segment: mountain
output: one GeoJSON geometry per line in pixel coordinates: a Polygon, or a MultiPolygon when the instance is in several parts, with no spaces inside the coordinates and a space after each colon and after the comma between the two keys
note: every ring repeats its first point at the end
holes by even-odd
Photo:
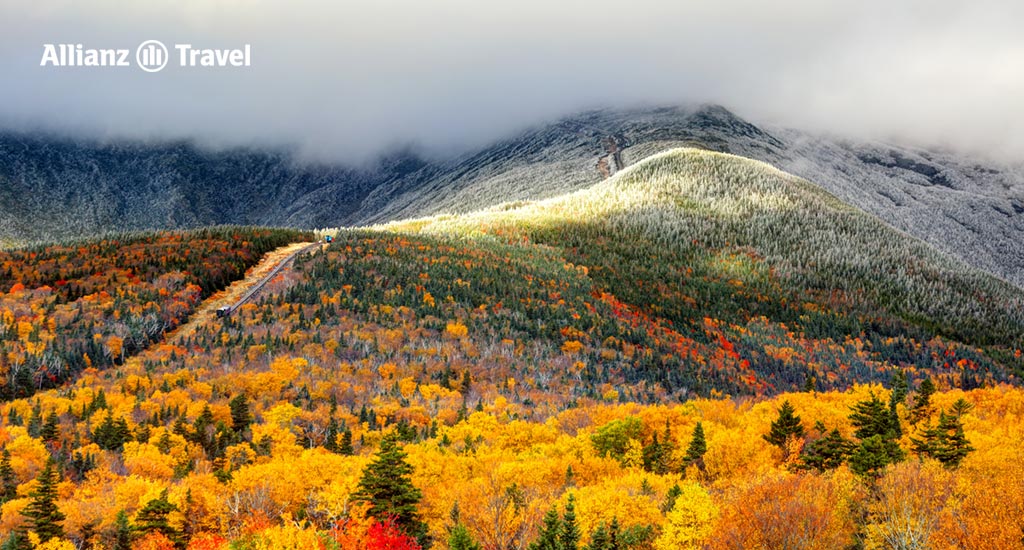
{"type": "Polygon", "coordinates": [[[308,247],[309,231],[234,227],[121,235],[0,251],[0,478],[0,537],[13,547],[45,518],[67,544],[112,547],[135,536],[135,546],[159,548],[422,548],[409,535],[434,538],[434,547],[526,548],[560,528],[574,547],[647,549],[692,546],[695,516],[702,540],[715,549],[787,546],[792,532],[777,525],[809,525],[808,548],[882,547],[896,535],[987,549],[1016,548],[1024,501],[1021,490],[1024,291],[906,234],[805,180],[750,157],[677,147],[646,157],[585,188],[544,199],[332,232],[333,243],[308,247]],[[256,281],[267,281],[258,295],[226,316],[196,314],[239,294],[256,281]],[[266,259],[297,246],[304,252],[271,277],[266,259]],[[926,526],[905,535],[908,494],[926,526]],[[399,502],[409,521],[399,525],[389,511],[369,504],[399,502]]]}
{"type": "Polygon", "coordinates": [[[794,388],[808,376],[836,381],[888,380],[887,365],[915,366],[943,376],[961,376],[964,383],[985,371],[1009,374],[1023,366],[995,348],[1024,345],[1024,292],[891,227],[874,216],[846,204],[807,181],[752,159],[694,149],[678,149],[651,156],[590,188],[561,197],[458,216],[444,216],[385,225],[383,230],[430,235],[495,236],[503,241],[551,247],[570,264],[585,267],[597,293],[612,295],[673,332],[699,341],[707,335],[709,317],[760,382],[760,387],[794,388]],[[807,371],[808,360],[795,363],[793,372],[770,360],[767,342],[786,332],[801,335],[785,344],[796,349],[831,349],[821,372],[807,371]],[[992,359],[1004,367],[956,367],[958,359],[929,360],[939,337],[969,345],[958,352],[946,348],[936,356],[950,358],[964,352],[972,355],[980,348],[993,348],[992,359]],[[874,352],[863,358],[849,344],[855,339],[874,352]],[[893,337],[904,343],[892,349],[893,337]]]}
{"type": "Polygon", "coordinates": [[[442,213],[464,213],[505,202],[546,198],[591,186],[624,167],[665,149],[692,146],[759,159],[805,178],[900,229],[999,277],[1024,286],[1024,170],[976,161],[953,154],[878,143],[827,138],[780,128],[758,127],[717,106],[597,111],[578,114],[450,160],[424,159],[409,151],[393,153],[366,168],[304,164],[287,152],[242,149],[212,152],[187,144],[99,143],[44,136],[7,133],[0,138],[0,239],[22,242],[123,229],[184,228],[225,223],[324,227],[353,226],[442,213]]]}

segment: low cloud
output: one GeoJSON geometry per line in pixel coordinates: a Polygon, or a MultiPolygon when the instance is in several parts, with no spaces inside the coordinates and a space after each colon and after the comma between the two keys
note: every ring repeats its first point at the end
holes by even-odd
{"type": "Polygon", "coordinates": [[[717,101],[752,120],[838,134],[944,146],[1020,162],[1024,136],[1024,34],[1017,28],[1024,17],[1024,4],[1008,1],[823,2],[819,0],[686,2],[589,0],[577,1],[380,0],[372,2],[210,0],[82,1],[64,0],[8,0],[0,4],[0,127],[39,128],[100,138],[191,139],[217,146],[253,145],[294,146],[311,158],[357,163],[394,146],[414,143],[437,155],[461,151],[571,112],[592,107],[717,101]],[[252,68],[169,68],[149,75],[134,67],[105,69],[39,67],[44,43],[73,43],[95,48],[132,48],[148,38],[215,49],[252,44],[252,68]]]}

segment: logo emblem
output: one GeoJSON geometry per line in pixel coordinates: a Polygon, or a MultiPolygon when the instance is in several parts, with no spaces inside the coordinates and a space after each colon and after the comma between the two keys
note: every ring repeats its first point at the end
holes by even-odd
{"type": "Polygon", "coordinates": [[[136,62],[141,69],[147,72],[157,72],[163,69],[167,65],[169,58],[168,50],[164,44],[157,40],[148,40],[139,45],[136,51],[136,62]]]}

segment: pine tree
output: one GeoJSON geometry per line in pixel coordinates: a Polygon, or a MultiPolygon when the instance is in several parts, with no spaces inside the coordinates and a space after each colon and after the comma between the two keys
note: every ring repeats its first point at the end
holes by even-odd
{"type": "Polygon", "coordinates": [[[559,539],[562,550],[578,550],[580,537],[579,529],[576,521],[575,508],[574,501],[575,503],[574,495],[570,494],[568,500],[562,520],[562,527],[559,539]]]}
{"type": "Polygon", "coordinates": [[[799,416],[795,415],[795,409],[788,400],[783,402],[782,406],[778,410],[778,419],[771,422],[771,427],[769,433],[761,436],[768,442],[784,451],[788,451],[788,445],[791,438],[802,438],[805,432],[799,416]]]}
{"type": "Polygon", "coordinates": [[[17,497],[17,480],[16,475],[11,464],[9,451],[5,448],[2,452],[2,457],[0,457],[0,504],[5,503],[17,497]]]}
{"type": "Polygon", "coordinates": [[[872,392],[869,400],[856,403],[849,418],[856,428],[854,435],[859,439],[863,440],[876,435],[887,437],[893,436],[892,419],[887,406],[872,392]]]}
{"type": "Polygon", "coordinates": [[[59,436],[59,419],[55,412],[51,411],[47,417],[40,431],[40,438],[45,442],[55,442],[59,436]]]}
{"type": "Polygon", "coordinates": [[[407,534],[417,539],[423,547],[428,547],[427,527],[420,517],[416,508],[422,497],[421,491],[412,484],[411,477],[413,469],[405,460],[407,455],[399,447],[395,434],[389,434],[382,439],[379,450],[375,458],[364,470],[356,492],[353,496],[356,502],[365,502],[370,505],[369,512],[376,519],[393,518],[397,527],[407,534]]]}
{"type": "Polygon", "coordinates": [[[462,523],[457,523],[451,531],[448,542],[449,546],[449,550],[481,550],[481,546],[474,541],[467,528],[462,523]]]}
{"type": "Polygon", "coordinates": [[[849,419],[856,428],[854,435],[861,440],[860,445],[854,451],[849,461],[851,469],[855,472],[862,475],[875,474],[887,465],[903,461],[905,454],[896,441],[899,436],[899,420],[891,415],[890,408],[879,399],[877,395],[871,393],[869,400],[857,402],[849,419]]]}
{"type": "Polygon", "coordinates": [[[707,448],[704,431],[701,422],[698,422],[695,427],[692,433],[691,440],[684,458],[684,461],[687,466],[692,465],[697,465],[699,469],[704,470],[703,457],[707,451],[707,448]]]}
{"type": "Polygon", "coordinates": [[[909,392],[909,386],[906,374],[901,368],[893,374],[891,385],[891,402],[902,403],[905,399],[909,392]]]}
{"type": "Polygon", "coordinates": [[[974,406],[961,397],[951,406],[951,411],[958,419],[972,410],[974,406]]]}
{"type": "Polygon", "coordinates": [[[327,429],[325,435],[323,447],[326,450],[333,453],[338,453],[339,449],[338,438],[338,424],[335,418],[332,415],[329,420],[327,429]]]}
{"type": "Polygon", "coordinates": [[[902,461],[905,453],[899,447],[895,440],[885,438],[879,435],[874,435],[862,441],[850,458],[849,462],[851,470],[860,475],[873,475],[877,473],[887,465],[902,461]]]}
{"type": "Polygon", "coordinates": [[[57,492],[56,487],[58,478],[53,459],[48,459],[37,479],[38,485],[29,495],[31,499],[22,512],[24,516],[30,519],[33,531],[39,536],[41,541],[48,541],[53,538],[59,538],[64,536],[62,524],[65,517],[56,506],[57,492]]]}
{"type": "Polygon", "coordinates": [[[607,529],[604,523],[602,521],[594,530],[591,534],[590,544],[586,546],[586,550],[607,550],[609,541],[608,540],[608,536],[607,529]]]}
{"type": "Polygon", "coordinates": [[[352,431],[347,428],[342,432],[340,441],[337,446],[338,450],[337,449],[338,454],[345,456],[352,456],[354,453],[352,431]]]}
{"type": "Polygon", "coordinates": [[[974,450],[964,433],[964,429],[959,417],[952,415],[946,415],[943,411],[940,415],[939,425],[937,425],[938,437],[935,454],[935,458],[949,468],[956,468],[969,453],[974,450]]]}
{"type": "Polygon", "coordinates": [[[246,398],[244,394],[239,394],[230,401],[229,404],[232,422],[232,429],[236,434],[241,434],[251,425],[252,418],[246,398]]]}
{"type": "Polygon", "coordinates": [[[661,454],[662,452],[657,433],[652,436],[652,441],[642,449],[643,466],[646,471],[654,472],[656,468],[656,464],[661,461],[661,454]]]}
{"type": "Polygon", "coordinates": [[[164,489],[158,498],[149,501],[136,515],[136,525],[135,529],[140,533],[145,534],[152,532],[158,532],[166,536],[169,540],[174,541],[178,540],[178,532],[169,524],[167,516],[171,513],[178,510],[177,506],[169,502],[167,489],[164,489]]]}
{"type": "Polygon", "coordinates": [[[624,548],[624,546],[621,542],[621,531],[619,522],[617,516],[613,516],[612,520],[609,526],[608,533],[608,539],[607,550],[620,550],[624,548]]]}
{"type": "Polygon", "coordinates": [[[666,513],[672,510],[678,497],[682,494],[681,488],[678,484],[674,484],[666,494],[665,499],[660,508],[663,513],[666,513]]]}
{"type": "Polygon", "coordinates": [[[561,550],[559,537],[562,530],[562,523],[556,506],[553,506],[545,515],[543,519],[543,523],[539,531],[537,539],[529,545],[529,550],[561,550]]]}
{"type": "Polygon", "coordinates": [[[940,411],[939,422],[935,427],[927,426],[922,430],[923,438],[912,438],[913,450],[920,456],[927,456],[936,459],[948,468],[956,468],[969,453],[974,450],[964,433],[964,429],[959,417],[955,415],[947,415],[944,411],[940,411]]]}
{"type": "Polygon", "coordinates": [[[129,520],[127,513],[122,509],[117,514],[115,518],[113,537],[114,543],[113,550],[131,550],[131,546],[134,539],[134,530],[129,520]]]}
{"type": "Polygon", "coordinates": [[[936,392],[936,387],[930,377],[926,377],[920,384],[914,403],[911,409],[911,423],[915,424],[931,415],[931,396],[936,392]]]}
{"type": "Polygon", "coordinates": [[[805,446],[801,455],[799,468],[821,472],[837,468],[856,450],[857,445],[843,437],[837,429],[833,429],[828,435],[812,441],[805,446]]]}

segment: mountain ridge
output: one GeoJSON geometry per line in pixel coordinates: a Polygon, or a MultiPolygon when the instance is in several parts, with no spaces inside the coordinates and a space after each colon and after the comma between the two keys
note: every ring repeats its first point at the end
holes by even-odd
{"type": "Polygon", "coordinates": [[[9,241],[35,241],[119,229],[186,228],[225,223],[323,227],[363,225],[443,213],[464,213],[506,202],[546,198],[591,186],[619,169],[665,149],[688,145],[759,159],[814,182],[849,203],[876,214],[886,222],[976,266],[1022,287],[1024,280],[1024,170],[989,166],[949,154],[878,143],[815,137],[798,131],[751,124],[718,105],[590,111],[567,117],[448,160],[429,160],[408,151],[397,152],[365,168],[304,164],[287,152],[244,149],[209,152],[183,142],[153,145],[92,143],[7,133],[0,137],[0,236],[9,241]]]}

